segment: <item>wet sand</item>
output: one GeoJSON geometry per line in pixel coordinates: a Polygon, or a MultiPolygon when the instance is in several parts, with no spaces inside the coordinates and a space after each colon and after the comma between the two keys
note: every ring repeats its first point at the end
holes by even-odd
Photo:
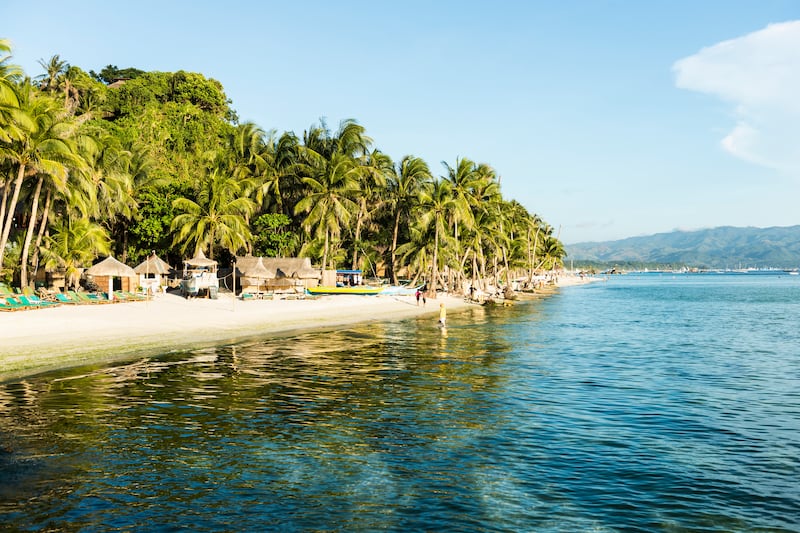
{"type": "MultiPolygon", "coordinates": [[[[242,301],[224,293],[217,299],[185,299],[176,294],[163,294],[146,301],[107,304],[65,305],[45,309],[0,313],[0,381],[53,369],[229,343],[240,342],[247,339],[289,335],[308,330],[326,330],[377,321],[396,320],[429,315],[432,322],[438,321],[439,303],[445,302],[448,311],[456,312],[471,305],[458,296],[440,294],[436,300],[428,299],[427,306],[418,306],[413,296],[364,296],[336,295],[303,300],[260,300],[242,301]]],[[[563,276],[558,279],[558,287],[588,283],[599,279],[563,276]]]]}

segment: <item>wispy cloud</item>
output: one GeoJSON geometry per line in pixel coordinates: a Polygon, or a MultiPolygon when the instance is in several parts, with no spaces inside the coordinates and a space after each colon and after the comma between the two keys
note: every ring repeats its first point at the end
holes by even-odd
{"type": "Polygon", "coordinates": [[[673,66],[677,87],[714,95],[732,104],[737,123],[721,142],[725,150],[740,159],[800,176],[800,20],[770,25],[761,30],[705,48],[693,55],[677,61],[673,66]]]}

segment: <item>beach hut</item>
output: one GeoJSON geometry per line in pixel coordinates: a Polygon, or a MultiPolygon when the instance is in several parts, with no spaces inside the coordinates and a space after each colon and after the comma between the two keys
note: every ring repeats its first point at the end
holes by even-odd
{"type": "MultiPolygon", "coordinates": [[[[263,265],[272,275],[265,279],[266,290],[287,291],[294,291],[301,292],[306,288],[318,286],[321,275],[321,270],[312,268],[310,258],[280,258],[248,256],[236,256],[237,269],[243,277],[250,277],[247,273],[253,269],[260,260],[263,265]]],[[[242,278],[242,286],[244,289],[248,280],[242,278]]]]}
{"type": "Polygon", "coordinates": [[[192,297],[204,292],[212,299],[216,299],[219,286],[219,282],[217,276],[217,261],[208,259],[200,249],[193,258],[184,260],[184,265],[183,278],[181,282],[181,294],[187,297],[192,297]]]}
{"type": "Polygon", "coordinates": [[[149,292],[154,293],[158,292],[161,287],[166,285],[166,278],[173,270],[171,266],[154,253],[144,261],[135,267],[134,270],[139,277],[139,285],[149,292]]]}
{"type": "MultiPolygon", "coordinates": [[[[320,269],[314,269],[309,258],[265,258],[264,263],[267,268],[276,272],[275,280],[294,280],[292,285],[305,288],[314,287],[318,285],[322,275],[320,269]]],[[[278,283],[286,286],[286,281],[278,283]]]]}
{"type": "Polygon", "coordinates": [[[261,257],[255,258],[251,256],[243,258],[245,261],[245,265],[239,264],[236,269],[241,272],[240,281],[243,293],[260,293],[262,285],[266,286],[266,280],[276,278],[276,271],[266,268],[261,257]]]}
{"type": "Polygon", "coordinates": [[[111,256],[107,256],[109,257],[87,269],[85,273],[93,278],[94,281],[100,286],[107,283],[109,300],[113,300],[114,292],[113,279],[116,277],[121,278],[121,290],[126,291],[130,291],[133,285],[137,280],[137,274],[132,268],[122,263],[111,256]]]}

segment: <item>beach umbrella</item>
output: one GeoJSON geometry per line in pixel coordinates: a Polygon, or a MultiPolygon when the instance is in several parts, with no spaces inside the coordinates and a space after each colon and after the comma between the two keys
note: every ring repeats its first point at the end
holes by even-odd
{"type": "Polygon", "coordinates": [[[146,274],[167,275],[173,268],[166,262],[154,254],[152,254],[144,261],[134,268],[135,273],[140,274],[146,274]]]}
{"type": "Polygon", "coordinates": [[[86,274],[93,276],[108,276],[108,296],[109,300],[113,300],[113,277],[136,277],[136,272],[130,267],[122,263],[109,255],[107,258],[86,270],[86,274]]]}
{"type": "MultiPolygon", "coordinates": [[[[251,279],[262,280],[273,278],[277,275],[265,266],[261,257],[258,257],[257,261],[243,271],[244,276],[251,279]]],[[[260,282],[259,284],[259,291],[260,289],[260,282]]]]}
{"type": "Polygon", "coordinates": [[[208,267],[217,265],[217,261],[212,260],[207,258],[203,252],[199,250],[196,255],[192,258],[184,261],[187,265],[199,267],[208,267]]]}

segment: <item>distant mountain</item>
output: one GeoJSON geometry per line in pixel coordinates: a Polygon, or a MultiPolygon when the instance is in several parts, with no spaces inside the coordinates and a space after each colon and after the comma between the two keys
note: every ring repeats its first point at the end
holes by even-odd
{"type": "Polygon", "coordinates": [[[763,228],[727,226],[695,231],[678,231],[605,242],[586,242],[566,246],[567,261],[590,263],[642,265],[663,265],[705,268],[800,268],[800,226],[763,228]]]}

